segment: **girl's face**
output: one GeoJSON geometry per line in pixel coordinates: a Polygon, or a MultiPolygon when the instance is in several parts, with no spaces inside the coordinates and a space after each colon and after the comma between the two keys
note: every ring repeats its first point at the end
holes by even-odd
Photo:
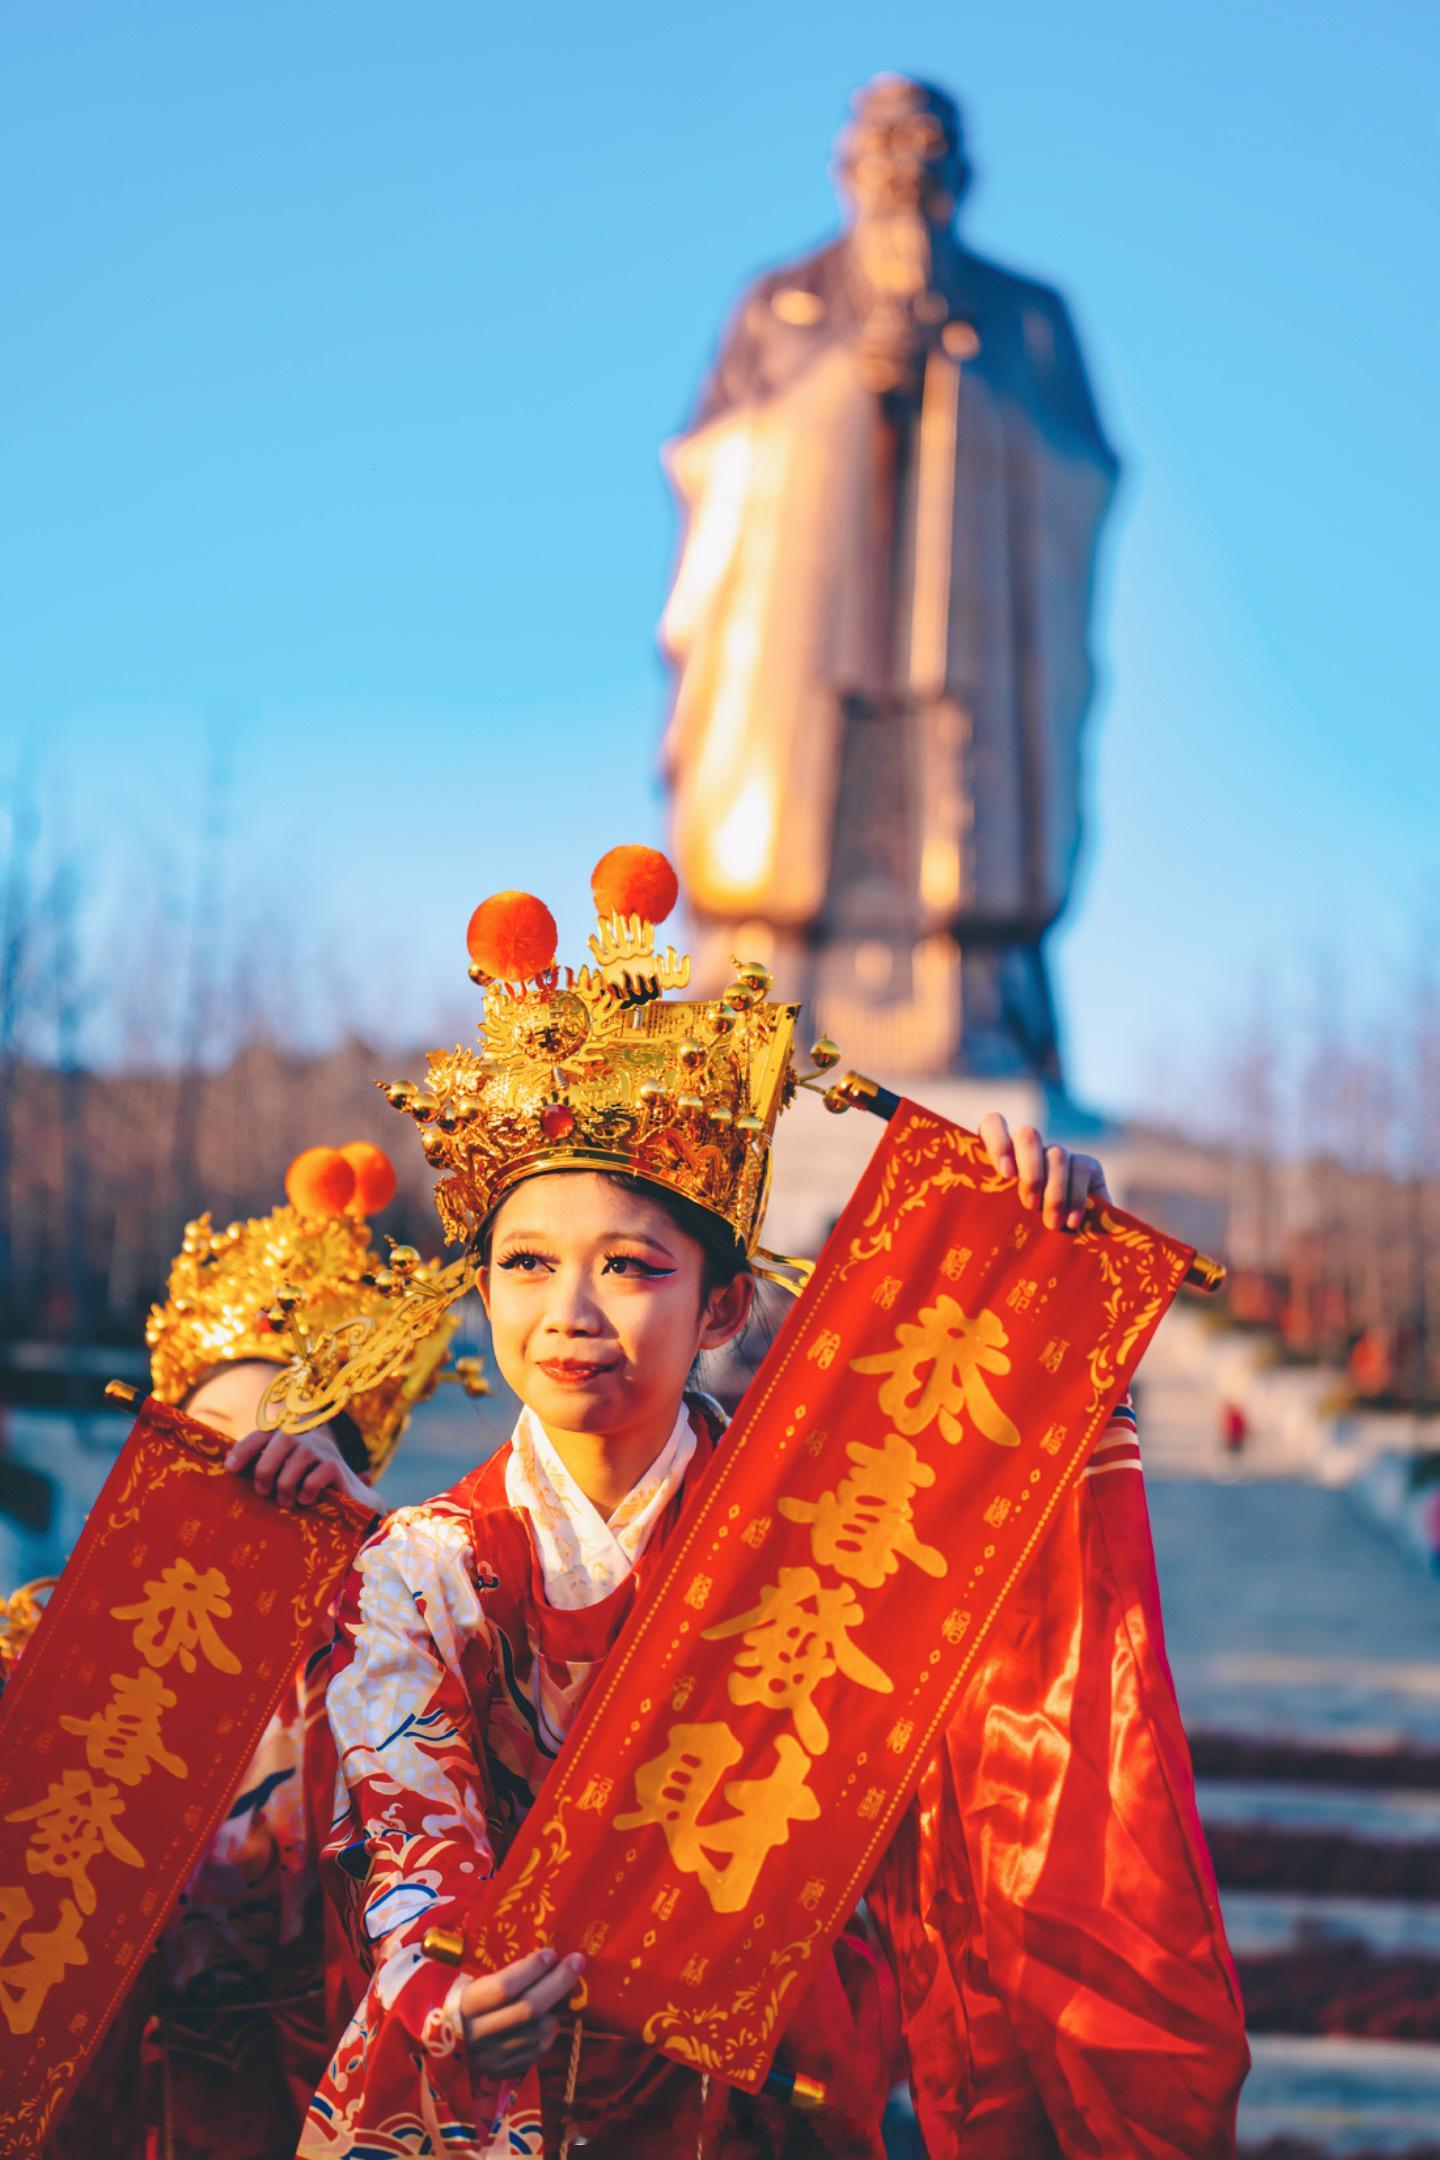
{"type": "Polygon", "coordinates": [[[508,1384],[548,1430],[606,1436],[654,1436],[658,1449],[672,1428],[696,1350],[716,1347],[737,1333],[749,1311],[754,1286],[747,1274],[718,1290],[705,1293],[703,1248],[678,1228],[660,1203],[615,1185],[598,1173],[576,1171],[536,1176],[518,1187],[501,1205],[494,1222],[490,1260],[478,1281],[491,1323],[495,1360],[508,1384]]]}

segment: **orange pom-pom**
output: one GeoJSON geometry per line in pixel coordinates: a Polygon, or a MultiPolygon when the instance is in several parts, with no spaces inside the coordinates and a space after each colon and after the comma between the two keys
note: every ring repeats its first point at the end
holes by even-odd
{"type": "Polygon", "coordinates": [[[285,1189],[290,1204],[302,1215],[313,1217],[334,1216],[345,1211],[355,1191],[356,1171],[340,1150],[322,1146],[306,1149],[293,1160],[286,1174],[285,1189]]]}
{"type": "Polygon", "coordinates": [[[346,1145],[339,1151],[354,1173],[355,1188],[346,1211],[357,1217],[367,1217],[383,1210],[394,1196],[397,1184],[396,1173],[389,1157],[382,1149],[368,1142],[354,1142],[346,1145]]]}
{"type": "Polygon", "coordinates": [[[679,891],[677,875],[665,855],[656,849],[636,844],[623,844],[610,849],[597,864],[592,875],[592,893],[598,916],[636,916],[655,925],[664,921],[675,907],[679,891]]]}
{"type": "Polygon", "coordinates": [[[506,891],[490,896],[474,911],[467,930],[467,945],[472,960],[485,974],[503,981],[522,982],[540,974],[554,962],[558,935],[555,920],[547,906],[537,896],[519,891],[506,891]]]}

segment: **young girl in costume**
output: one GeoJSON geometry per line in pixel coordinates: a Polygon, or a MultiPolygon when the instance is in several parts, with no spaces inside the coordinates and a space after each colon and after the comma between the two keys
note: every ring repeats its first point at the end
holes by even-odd
{"type": "MultiPolygon", "coordinates": [[[[256,1749],[238,1790],[48,2148],[46,2159],[270,2160],[293,2151],[303,2112],[334,2038],[325,1993],[324,1907],[305,1804],[304,1751],[321,1704],[309,1670],[325,1646],[311,1645],[256,1749]]],[[[281,1505],[310,1506],[332,1485],[383,1513],[370,1484],[395,1450],[414,1404],[434,1385],[453,1326],[419,1338],[400,1373],[354,1398],[328,1425],[301,1436],[258,1430],[260,1404],[286,1353],[290,1319],[311,1336],[386,1308],[366,1217],[388,1204],[396,1184],[384,1152],[359,1142],[344,1150],[310,1148],[287,1173],[288,1204],[260,1218],[215,1230],[206,1215],[188,1226],[162,1302],[152,1308],[146,1330],[154,1395],[236,1441],[225,1466],[281,1505]]]]}
{"type": "MultiPolygon", "coordinates": [[[[676,897],[664,858],[625,848],[598,866],[595,967],[558,976],[549,911],[528,895],[497,895],[471,922],[472,974],[489,983],[482,1050],[432,1056],[428,1083],[388,1091],[422,1128],[447,1234],[465,1241],[491,1320],[496,1362],[524,1405],[508,1446],[439,1499],[394,1513],[361,1553],[343,1594],[326,1709],[339,1765],[327,1865],[370,1982],[312,2102],[299,2150],[304,2160],[404,2154],[648,2156],[882,2155],[880,2118],[896,2062],[878,1997],[846,1950],[813,1983],[786,2036],[796,2067],[828,2078],[841,2103],[809,2118],[730,2090],[566,2011],[585,1960],[564,1941],[500,1972],[470,1976],[423,1953],[428,1929],[458,1923],[505,1852],[725,1431],[715,1405],[688,1390],[693,1357],[733,1338],[749,1313],[772,1126],[789,1089],[794,1008],[768,1004],[766,971],[744,966],[722,1002],[676,1005],[658,994],[686,982],[686,962],[655,953],[653,931],[676,897]]],[[[1217,2156],[1232,2150],[1236,2092],[1246,2064],[1240,2011],[1164,1651],[1133,1419],[1119,1411],[999,1628],[866,1898],[894,1985],[907,2067],[931,2160],[1045,2160],[1045,2156],[1217,2156]]],[[[1051,1227],[1078,1227],[1101,1168],[989,1117],[983,1135],[992,1160],[1051,1227]]]]}

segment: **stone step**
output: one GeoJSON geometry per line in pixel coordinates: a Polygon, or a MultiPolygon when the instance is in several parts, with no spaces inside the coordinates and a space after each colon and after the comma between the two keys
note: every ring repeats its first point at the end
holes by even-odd
{"type": "Polygon", "coordinates": [[[1281,2136],[1308,2141],[1336,2160],[1357,2152],[1440,2155],[1440,2046],[1330,2038],[1259,2037],[1252,2040],[1253,2066],[1239,2106],[1242,2150],[1281,2136]]]}
{"type": "Polygon", "coordinates": [[[1225,1780],[1201,1777],[1196,1786],[1202,1820],[1208,1825],[1263,1825],[1268,1829],[1341,1831],[1357,1837],[1389,1842],[1440,1841],[1440,1792],[1380,1790],[1280,1782],[1225,1780]]]}
{"type": "Polygon", "coordinates": [[[1339,1941],[1361,1942],[1371,1951],[1387,1955],[1403,1953],[1440,1959],[1440,1903],[1317,1894],[1230,1890],[1222,1892],[1222,1905],[1228,1939],[1237,1958],[1279,1952],[1296,1946],[1339,1941]]]}

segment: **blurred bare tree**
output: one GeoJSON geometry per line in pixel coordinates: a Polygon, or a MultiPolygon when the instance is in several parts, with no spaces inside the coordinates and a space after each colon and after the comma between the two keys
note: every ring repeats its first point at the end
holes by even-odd
{"type": "Polygon", "coordinates": [[[4,808],[5,853],[0,865],[0,1337],[54,1343],[137,1341],[149,1301],[158,1294],[187,1220],[205,1208],[221,1219],[268,1210],[282,1198],[285,1167],[304,1146],[369,1138],[391,1151],[402,1185],[383,1228],[429,1248],[437,1243],[428,1172],[372,1083],[394,1059],[352,1037],[317,1056],[294,1048],[294,1016],[304,1008],[301,984],[322,971],[282,897],[263,888],[246,896],[249,917],[222,923],[220,865],[226,810],[224,768],[214,759],[190,891],[173,861],[143,850],[91,979],[82,965],[81,917],[90,901],[91,858],[63,845],[57,815],[41,816],[34,760],[27,760],[4,808]]]}
{"type": "Polygon", "coordinates": [[[1208,1128],[1229,1167],[1232,1314],[1244,1323],[1271,1329],[1285,1354],[1344,1366],[1355,1397],[1410,1408],[1440,1403],[1440,1249],[1440,980],[1426,940],[1415,968],[1363,1022],[1351,1017],[1334,957],[1320,955],[1299,1024],[1289,1025],[1267,983],[1222,1047],[1208,1128]]]}

